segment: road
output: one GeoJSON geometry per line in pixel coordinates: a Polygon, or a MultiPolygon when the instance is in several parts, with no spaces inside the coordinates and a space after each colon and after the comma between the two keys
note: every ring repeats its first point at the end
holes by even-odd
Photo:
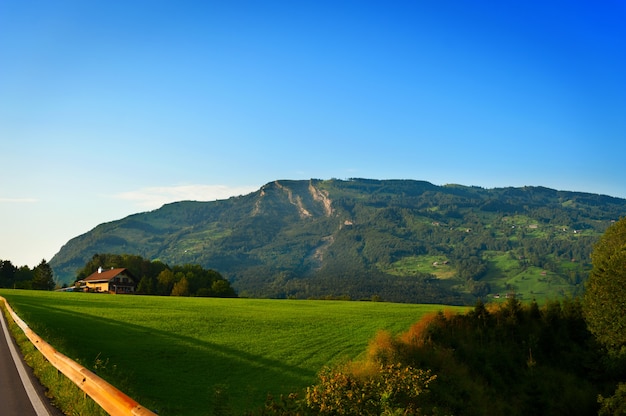
{"type": "Polygon", "coordinates": [[[8,331],[4,315],[0,310],[0,323],[1,327],[0,334],[0,414],[4,416],[56,416],[61,414],[57,409],[53,408],[43,394],[43,389],[32,375],[32,371],[23,363],[21,355],[8,331]]]}

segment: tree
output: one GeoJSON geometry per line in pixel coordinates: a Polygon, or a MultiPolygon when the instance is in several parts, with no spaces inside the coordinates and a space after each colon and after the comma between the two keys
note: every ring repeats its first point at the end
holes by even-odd
{"type": "Polygon", "coordinates": [[[8,260],[0,260],[0,287],[11,287],[13,283],[18,269],[8,260]]]}
{"type": "Polygon", "coordinates": [[[17,271],[15,275],[15,279],[13,285],[14,288],[19,289],[32,289],[32,284],[34,273],[34,269],[32,270],[26,265],[20,267],[17,271]]]}
{"type": "Polygon", "coordinates": [[[157,294],[162,295],[169,295],[171,292],[175,283],[175,275],[170,269],[166,269],[159,273],[157,280],[157,294]]]}
{"type": "Polygon", "coordinates": [[[601,405],[601,407],[598,413],[599,416],[605,416],[622,415],[626,414],[626,383],[619,383],[615,393],[612,397],[606,398],[599,396],[598,401],[601,405]]]}
{"type": "Polygon", "coordinates": [[[378,368],[368,374],[357,374],[351,368],[334,370],[324,369],[319,375],[319,384],[307,388],[306,397],[307,406],[318,414],[363,415],[389,415],[422,414],[419,404],[424,394],[429,392],[429,385],[437,378],[428,370],[417,369],[399,364],[378,364],[378,368]]]}
{"type": "Polygon", "coordinates": [[[211,288],[211,296],[220,297],[236,297],[236,294],[234,290],[230,285],[228,281],[223,279],[213,281],[211,288]]]}
{"type": "Polygon", "coordinates": [[[187,278],[183,277],[181,280],[174,284],[171,294],[171,296],[189,296],[189,283],[187,278]]]}
{"type": "Polygon", "coordinates": [[[52,269],[46,261],[47,260],[43,259],[38,266],[36,266],[33,272],[32,288],[36,290],[50,290],[54,289],[55,285],[53,273],[52,269]]]}
{"type": "Polygon", "coordinates": [[[626,346],[626,298],[626,218],[622,218],[607,229],[595,245],[591,256],[593,266],[586,284],[586,289],[584,297],[583,309],[589,330],[595,335],[598,340],[610,350],[618,352],[626,346]]]}
{"type": "Polygon", "coordinates": [[[138,284],[137,289],[137,293],[142,294],[154,294],[155,290],[155,281],[156,280],[151,277],[147,276],[143,276],[138,284]]]}

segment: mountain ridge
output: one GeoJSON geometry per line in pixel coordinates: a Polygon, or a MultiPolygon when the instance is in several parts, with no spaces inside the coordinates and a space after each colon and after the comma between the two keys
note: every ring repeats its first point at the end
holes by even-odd
{"type": "Polygon", "coordinates": [[[454,184],[440,186],[424,181],[391,179],[387,180],[353,178],[348,180],[276,180],[247,195],[209,202],[183,201],[166,204],[156,210],[140,213],[99,225],[67,242],[49,262],[56,274],[64,283],[71,283],[74,274],[96,253],[134,254],[172,264],[195,263],[220,271],[242,295],[268,297],[320,297],[328,295],[361,298],[379,296],[386,300],[405,301],[464,303],[499,292],[527,290],[532,280],[535,297],[579,293],[588,271],[592,244],[611,223],[626,213],[626,200],[604,195],[556,190],[543,187],[512,187],[488,189],[454,184]]]}

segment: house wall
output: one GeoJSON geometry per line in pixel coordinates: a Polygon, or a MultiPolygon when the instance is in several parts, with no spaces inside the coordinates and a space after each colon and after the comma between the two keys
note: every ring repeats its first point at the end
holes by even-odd
{"type": "Polygon", "coordinates": [[[117,290],[116,294],[117,293],[134,293],[134,287],[130,286],[126,286],[118,287],[116,288],[113,284],[110,289],[112,291],[110,292],[115,292],[117,290]]]}
{"type": "Polygon", "coordinates": [[[132,285],[133,280],[129,277],[121,274],[114,278],[110,283],[109,290],[113,292],[117,290],[117,293],[134,293],[134,285],[132,285]]]}
{"type": "Polygon", "coordinates": [[[91,283],[87,282],[86,284],[89,289],[94,291],[107,292],[108,292],[109,288],[109,284],[108,282],[98,283],[91,283]]]}
{"type": "Polygon", "coordinates": [[[128,277],[124,275],[119,275],[115,277],[112,282],[119,283],[127,283],[127,284],[132,282],[132,280],[128,277]]]}

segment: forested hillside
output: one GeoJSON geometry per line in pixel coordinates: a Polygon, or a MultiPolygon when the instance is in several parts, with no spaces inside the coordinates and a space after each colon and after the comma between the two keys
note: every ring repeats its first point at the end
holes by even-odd
{"type": "Polygon", "coordinates": [[[514,293],[520,298],[545,299],[580,292],[590,268],[590,255],[593,244],[608,226],[626,213],[626,200],[594,194],[561,191],[540,187],[486,189],[456,185],[437,186],[427,182],[406,180],[334,180],[275,181],[248,195],[212,202],[185,201],[166,205],[155,211],[132,215],[120,220],[99,225],[89,232],[70,240],[50,262],[58,278],[67,283],[73,282],[77,272],[96,253],[127,253],[173,265],[196,264],[216,270],[229,280],[240,295],[271,297],[308,297],[347,296],[356,299],[376,297],[391,301],[422,302],[473,303],[476,298],[514,293]]]}

